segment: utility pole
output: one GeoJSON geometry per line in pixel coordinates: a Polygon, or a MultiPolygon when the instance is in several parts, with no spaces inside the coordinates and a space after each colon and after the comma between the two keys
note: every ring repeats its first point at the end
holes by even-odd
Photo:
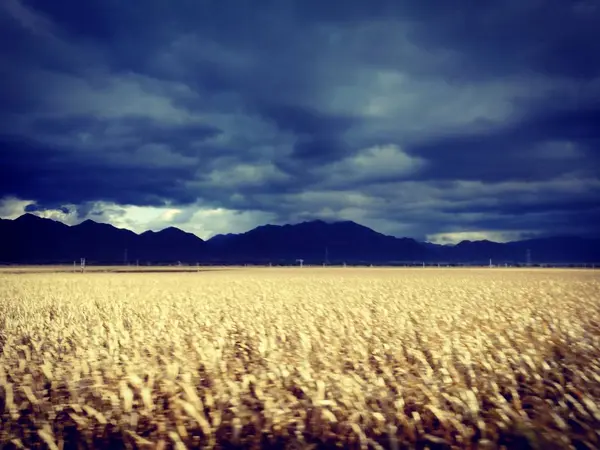
{"type": "Polygon", "coordinates": [[[531,251],[532,250],[528,249],[526,251],[526,263],[529,268],[532,264],[531,259],[531,251]]]}

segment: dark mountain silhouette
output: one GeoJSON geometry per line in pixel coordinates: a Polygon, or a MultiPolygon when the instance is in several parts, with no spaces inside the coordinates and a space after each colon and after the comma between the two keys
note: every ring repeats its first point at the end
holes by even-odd
{"type": "Polygon", "coordinates": [[[487,240],[477,241],[463,241],[453,246],[437,246],[433,244],[430,248],[431,252],[435,254],[437,258],[450,262],[462,262],[485,263],[491,259],[494,264],[508,263],[513,264],[526,264],[529,258],[532,264],[545,263],[567,264],[572,263],[600,263],[600,239],[586,239],[579,237],[548,237],[503,243],[492,242],[487,240]]]}
{"type": "Polygon", "coordinates": [[[456,245],[442,245],[418,242],[413,239],[388,236],[351,221],[329,223],[318,220],[292,225],[263,225],[244,233],[217,235],[206,242],[194,235],[173,227],[156,232],[150,230],[140,234],[89,220],[72,227],[50,219],[44,219],[31,214],[26,214],[14,220],[0,220],[0,262],[25,264],[70,263],[84,256],[89,263],[101,264],[146,263],[158,264],[163,263],[259,263],[290,264],[301,258],[306,264],[377,263],[460,263],[487,264],[491,258],[494,264],[526,264],[528,251],[533,263],[600,263],[600,240],[566,236],[534,239],[504,243],[485,241],[463,241],[456,245]]]}
{"type": "Polygon", "coordinates": [[[77,259],[78,256],[84,257],[98,261],[116,261],[123,262],[130,251],[135,250],[136,240],[140,237],[130,230],[120,229],[108,224],[98,223],[91,220],[86,220],[80,224],[70,227],[70,233],[65,234],[65,251],[69,252],[63,256],[70,255],[69,259],[77,259]]]}
{"type": "Polygon", "coordinates": [[[157,232],[148,231],[139,235],[129,230],[120,229],[110,225],[87,220],[78,225],[69,226],[53,220],[40,218],[31,214],[25,214],[17,219],[0,221],[0,262],[21,263],[61,263],[77,261],[84,256],[89,262],[110,264],[140,261],[142,264],[146,262],[172,262],[183,261],[194,262],[204,254],[205,242],[198,237],[175,228],[170,228],[157,232]]]}
{"type": "Polygon", "coordinates": [[[327,261],[331,263],[352,262],[378,262],[423,259],[426,255],[426,249],[415,240],[406,238],[399,239],[391,236],[387,236],[352,221],[329,223],[317,220],[293,225],[265,225],[241,234],[217,235],[207,241],[210,253],[216,257],[228,260],[237,260],[252,259],[264,261],[293,261],[297,258],[303,258],[306,262],[319,263],[327,261]]]}
{"type": "Polygon", "coordinates": [[[452,259],[461,261],[480,260],[487,255],[488,259],[499,260],[497,259],[504,260],[511,259],[510,249],[507,248],[504,244],[493,242],[488,240],[474,241],[465,240],[448,249],[447,252],[452,259]]]}
{"type": "Polygon", "coordinates": [[[148,261],[172,261],[199,262],[199,258],[205,256],[206,252],[206,245],[203,240],[191,233],[186,232],[174,227],[170,227],[157,232],[147,231],[139,235],[139,241],[136,247],[136,258],[148,261]]]}
{"type": "Polygon", "coordinates": [[[574,262],[600,262],[600,239],[585,239],[580,237],[570,236],[561,236],[557,237],[542,238],[511,242],[507,243],[506,247],[523,256],[529,249],[533,261],[574,262]]]}
{"type": "Polygon", "coordinates": [[[26,214],[14,220],[1,220],[0,225],[0,261],[13,262],[24,262],[35,261],[39,259],[52,258],[52,255],[59,255],[63,253],[70,227],[62,223],[52,220],[40,218],[32,214],[26,214]]]}

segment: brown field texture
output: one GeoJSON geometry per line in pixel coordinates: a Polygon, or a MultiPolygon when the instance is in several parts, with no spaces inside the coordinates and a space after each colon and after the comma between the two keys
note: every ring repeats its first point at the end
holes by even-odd
{"type": "Polygon", "coordinates": [[[600,271],[581,270],[314,268],[292,269],[237,269],[190,273],[0,273],[0,448],[175,448],[329,448],[386,449],[503,448],[562,449],[600,448],[600,271]]]}

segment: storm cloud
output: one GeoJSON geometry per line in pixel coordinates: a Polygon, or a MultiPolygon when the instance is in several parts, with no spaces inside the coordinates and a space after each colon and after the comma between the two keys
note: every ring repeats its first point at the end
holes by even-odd
{"type": "Polygon", "coordinates": [[[386,233],[445,242],[464,235],[503,239],[560,234],[599,236],[600,208],[600,7],[596,1],[519,1],[489,2],[395,1],[224,1],[101,0],[79,1],[7,0],[0,8],[0,217],[12,217],[26,210],[72,223],[91,218],[139,230],[175,225],[204,237],[217,233],[242,231],[265,222],[282,223],[313,219],[354,220],[386,233]]]}

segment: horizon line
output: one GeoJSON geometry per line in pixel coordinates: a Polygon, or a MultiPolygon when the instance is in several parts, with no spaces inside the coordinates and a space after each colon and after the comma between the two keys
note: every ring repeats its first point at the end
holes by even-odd
{"type": "Polygon", "coordinates": [[[168,226],[159,230],[147,229],[139,233],[129,228],[122,228],[106,222],[99,222],[90,218],[87,218],[76,224],[69,224],[57,219],[40,216],[31,212],[24,212],[23,214],[13,219],[5,219],[0,217],[0,220],[15,221],[27,216],[59,223],[70,228],[82,225],[84,223],[89,222],[100,225],[107,225],[116,229],[130,232],[138,236],[148,233],[158,233],[169,229],[173,229],[183,233],[192,235],[202,241],[206,242],[218,236],[223,236],[232,235],[237,236],[242,235],[259,228],[270,226],[275,227],[296,226],[309,223],[321,222],[330,225],[345,223],[351,223],[368,229],[379,234],[392,237],[396,239],[411,239],[420,244],[426,244],[444,247],[456,246],[462,243],[476,243],[483,242],[497,244],[506,244],[541,239],[554,239],[565,238],[591,240],[599,239],[592,237],[586,237],[575,235],[543,235],[521,239],[501,242],[488,239],[472,240],[466,239],[453,243],[437,243],[425,240],[419,240],[411,237],[403,236],[387,235],[355,221],[346,219],[341,220],[321,219],[323,218],[302,221],[302,222],[279,224],[266,223],[255,227],[243,232],[237,233],[219,233],[215,234],[209,238],[204,239],[194,233],[182,229],[173,225],[168,226]]]}

